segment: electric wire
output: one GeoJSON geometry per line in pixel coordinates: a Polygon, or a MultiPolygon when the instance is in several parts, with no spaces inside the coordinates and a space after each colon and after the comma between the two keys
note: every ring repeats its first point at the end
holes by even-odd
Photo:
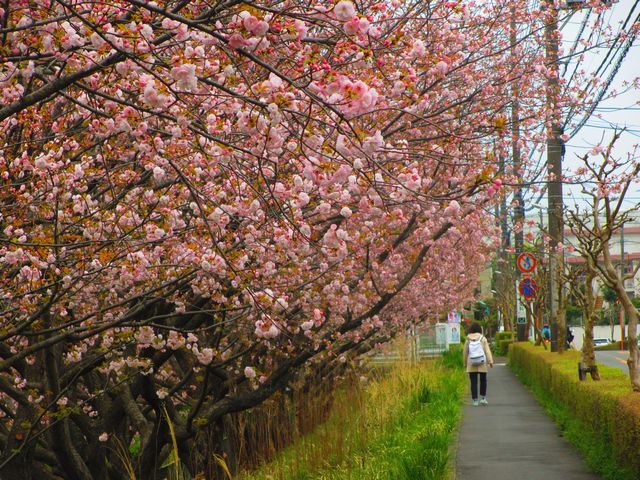
{"type": "MultiPolygon", "coordinates": [[[[640,4],[640,0],[636,0],[629,12],[620,30],[604,58],[594,73],[595,77],[606,71],[616,58],[614,67],[610,72],[605,83],[601,87],[594,100],[587,109],[581,119],[569,135],[569,139],[573,138],[587,122],[608,91],[625,59],[638,34],[632,33],[625,37],[624,41],[620,42],[623,32],[627,30],[630,21],[637,7],[640,4]]],[[[563,126],[563,131],[573,119],[571,110],[566,116],[563,126]]],[[[636,17],[634,23],[640,21],[640,12],[636,17]]],[[[588,94],[588,87],[582,90],[584,94],[588,94]]]]}

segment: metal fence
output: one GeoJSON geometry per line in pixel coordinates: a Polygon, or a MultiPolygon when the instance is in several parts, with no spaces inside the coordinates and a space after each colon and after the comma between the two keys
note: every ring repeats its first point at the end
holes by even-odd
{"type": "Polygon", "coordinates": [[[446,325],[440,324],[436,325],[427,325],[412,329],[405,335],[388,344],[381,350],[376,352],[368,357],[369,361],[375,364],[387,364],[399,361],[416,362],[426,358],[432,358],[440,355],[448,349],[446,325]]]}

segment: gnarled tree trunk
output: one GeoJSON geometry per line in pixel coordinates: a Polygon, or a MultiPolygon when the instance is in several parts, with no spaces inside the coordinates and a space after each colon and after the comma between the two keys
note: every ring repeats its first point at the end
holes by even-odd
{"type": "Polygon", "coordinates": [[[629,355],[627,362],[631,384],[634,391],[640,392],[640,375],[638,354],[637,337],[638,313],[624,287],[624,277],[617,272],[612,261],[608,242],[603,242],[604,271],[617,295],[628,321],[628,332],[627,339],[629,346],[629,355]]]}
{"type": "Polygon", "coordinates": [[[595,351],[593,341],[594,337],[593,330],[596,321],[595,302],[595,298],[593,284],[597,274],[590,259],[587,259],[587,270],[585,284],[585,290],[582,305],[585,317],[585,331],[582,350],[582,362],[584,366],[588,368],[592,379],[595,380],[600,380],[600,377],[595,357],[595,351]]]}

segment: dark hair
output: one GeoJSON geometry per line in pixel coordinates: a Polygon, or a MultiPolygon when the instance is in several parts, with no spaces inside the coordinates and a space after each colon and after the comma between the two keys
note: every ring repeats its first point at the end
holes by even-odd
{"type": "Polygon", "coordinates": [[[482,333],[482,327],[478,322],[474,322],[470,325],[469,330],[469,334],[474,333],[482,333]]]}

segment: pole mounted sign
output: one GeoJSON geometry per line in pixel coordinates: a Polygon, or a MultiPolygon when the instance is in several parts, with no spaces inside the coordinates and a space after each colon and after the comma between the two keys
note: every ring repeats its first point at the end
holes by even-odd
{"type": "Polygon", "coordinates": [[[537,284],[533,278],[524,278],[518,285],[519,292],[524,298],[529,299],[536,295],[538,288],[537,284]]]}
{"type": "Polygon", "coordinates": [[[536,258],[530,253],[525,252],[520,254],[517,258],[517,268],[523,273],[531,273],[536,268],[537,262],[536,258]]]}

